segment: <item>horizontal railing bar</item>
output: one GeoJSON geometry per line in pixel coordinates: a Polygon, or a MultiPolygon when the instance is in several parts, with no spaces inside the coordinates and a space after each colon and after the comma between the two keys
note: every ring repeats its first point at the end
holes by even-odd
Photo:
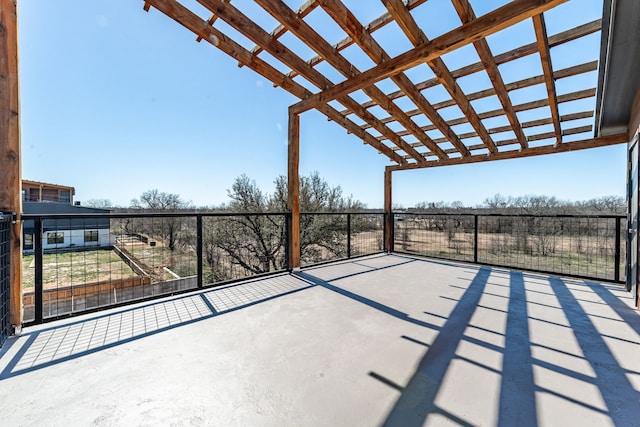
{"type": "MultiPolygon", "coordinates": [[[[129,218],[142,218],[187,217],[194,218],[199,217],[235,217],[258,216],[285,216],[291,214],[287,212],[193,212],[152,212],[143,213],[139,212],[121,213],[97,213],[75,214],[22,214],[21,219],[72,219],[95,218],[112,218],[116,219],[129,218]]],[[[329,212],[301,212],[301,215],[345,215],[349,214],[360,215],[383,215],[383,211],[368,212],[364,211],[351,211],[329,212]]]]}
{"type": "Polygon", "coordinates": [[[172,212],[156,213],[126,213],[82,214],[22,214],[21,219],[34,219],[38,218],[45,219],[72,219],[95,218],[111,218],[115,219],[130,218],[165,218],[186,217],[190,218],[205,217],[235,217],[258,216],[285,216],[290,214],[286,212],[247,212],[241,213],[237,212],[229,213],[196,213],[190,212],[186,213],[172,212]]]}
{"type": "Polygon", "coordinates": [[[345,215],[349,214],[354,215],[383,215],[385,211],[381,210],[379,211],[370,211],[372,212],[364,211],[333,211],[329,212],[325,211],[311,212],[300,212],[301,215],[345,215]]]}
{"type": "Polygon", "coordinates": [[[582,218],[605,219],[626,218],[626,215],[619,214],[615,215],[599,215],[565,214],[519,214],[485,213],[441,213],[419,212],[391,212],[395,215],[430,216],[446,216],[450,217],[467,216],[471,217],[475,216],[484,217],[522,217],[545,218],[582,218]]]}

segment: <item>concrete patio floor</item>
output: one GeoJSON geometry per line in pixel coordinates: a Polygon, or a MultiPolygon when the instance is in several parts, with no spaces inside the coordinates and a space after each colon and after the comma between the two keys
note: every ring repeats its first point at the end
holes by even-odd
{"type": "Polygon", "coordinates": [[[20,337],[11,338],[0,353],[0,426],[139,425],[230,426],[548,426],[640,426],[640,315],[632,308],[630,295],[619,286],[498,269],[391,255],[379,255],[305,269],[295,275],[286,274],[187,294],[25,329],[20,337]]]}

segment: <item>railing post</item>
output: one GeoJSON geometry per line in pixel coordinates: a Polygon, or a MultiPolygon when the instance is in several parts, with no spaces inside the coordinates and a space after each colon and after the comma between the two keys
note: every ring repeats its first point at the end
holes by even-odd
{"type": "Polygon", "coordinates": [[[203,220],[202,215],[196,215],[196,243],[197,265],[197,284],[198,288],[203,288],[203,220]]]}
{"type": "Polygon", "coordinates": [[[351,258],[351,215],[349,212],[347,215],[347,258],[351,258]]]}
{"type": "Polygon", "coordinates": [[[285,257],[284,266],[285,270],[291,270],[290,265],[290,255],[289,248],[290,236],[289,238],[290,228],[291,214],[292,213],[288,212],[284,214],[285,223],[284,236],[284,245],[285,257]]]}
{"type": "Polygon", "coordinates": [[[620,279],[620,267],[621,245],[621,218],[616,216],[615,221],[616,232],[615,235],[615,246],[614,269],[615,267],[614,275],[614,279],[617,283],[620,279]]]}
{"type": "Polygon", "coordinates": [[[42,245],[43,234],[42,217],[34,218],[34,258],[35,263],[34,292],[34,319],[35,323],[42,323],[43,317],[43,243],[42,245]]]}
{"type": "Polygon", "coordinates": [[[474,214],[474,263],[478,263],[478,214],[474,214]]]}

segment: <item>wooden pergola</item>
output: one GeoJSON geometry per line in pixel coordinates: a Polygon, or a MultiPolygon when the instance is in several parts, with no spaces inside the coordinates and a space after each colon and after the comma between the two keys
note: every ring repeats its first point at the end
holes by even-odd
{"type": "MultiPolygon", "coordinates": [[[[561,69],[554,68],[549,49],[601,31],[601,20],[588,22],[557,34],[547,34],[544,13],[568,0],[514,0],[481,16],[476,14],[469,0],[450,0],[460,21],[453,29],[430,40],[416,13],[428,0],[381,0],[386,12],[371,22],[361,22],[344,0],[307,0],[295,11],[284,0],[255,0],[256,4],[278,22],[277,28],[263,29],[254,19],[227,0],[197,0],[211,15],[204,17],[175,0],[145,0],[145,11],[155,8],[193,32],[199,41],[207,41],[238,61],[239,65],[248,67],[301,100],[289,108],[289,208],[292,212],[290,264],[294,269],[300,265],[299,248],[298,166],[299,158],[299,115],[311,109],[316,109],[389,159],[391,164],[385,169],[385,210],[390,213],[392,204],[391,184],[393,171],[517,158],[625,143],[629,140],[626,132],[593,138],[593,125],[584,125],[584,119],[592,119],[595,111],[575,109],[562,115],[559,106],[597,95],[595,85],[560,94],[555,86],[558,80],[596,71],[599,62],[593,61],[561,69]],[[530,19],[533,42],[495,55],[486,38],[530,19]],[[531,55],[538,55],[543,74],[509,82],[500,72],[500,65],[531,55]],[[375,36],[377,31],[392,25],[401,31],[412,48],[392,57],[375,36]],[[481,61],[456,69],[450,69],[443,58],[447,54],[471,45],[481,61]],[[342,38],[336,43],[331,41],[306,20],[313,13],[332,19],[342,38]],[[544,84],[547,96],[522,104],[513,104],[509,92],[544,84]],[[486,72],[491,86],[466,94],[458,79],[486,72]],[[282,40],[286,37],[295,37],[316,54],[312,57],[303,57],[282,40]],[[478,112],[473,102],[496,96],[500,109],[478,112]],[[436,103],[429,101],[426,90],[439,86],[444,87],[450,98],[436,103]],[[251,49],[244,47],[219,27],[229,28],[256,45],[251,49]],[[518,113],[537,109],[545,109],[535,120],[521,121],[518,113]],[[357,48],[361,57],[369,58],[370,66],[366,69],[347,58],[358,57],[352,50],[357,48]],[[459,109],[459,117],[445,119],[441,111],[455,106],[459,109]],[[407,75],[412,69],[425,65],[423,80],[407,75]],[[504,125],[491,127],[486,124],[488,118],[496,122],[504,118],[504,125]],[[368,99],[364,102],[356,100],[353,94],[360,90],[368,99]],[[403,108],[398,101],[403,98],[410,100],[410,108],[403,108]],[[567,142],[566,137],[579,134],[585,138],[567,142]],[[330,80],[327,69],[342,80],[330,80]],[[382,91],[381,85],[394,87],[393,91],[382,91]]],[[[391,247],[391,234],[387,233],[386,248],[391,247]]]]}
{"type": "MultiPolygon", "coordinates": [[[[601,31],[603,24],[601,19],[581,23],[573,28],[551,34],[546,29],[545,13],[565,3],[579,9],[582,0],[522,0],[500,1],[449,0],[448,6],[457,19],[450,29],[429,38],[430,29],[424,12],[429,0],[383,0],[363,3],[345,0],[307,0],[292,10],[293,0],[255,0],[251,2],[224,0],[198,0],[186,6],[179,0],[144,0],[145,11],[156,9],[194,33],[198,42],[207,42],[299,99],[289,110],[288,165],[290,225],[290,267],[300,267],[299,220],[299,115],[314,108],[390,160],[384,174],[384,205],[389,228],[392,224],[392,173],[396,171],[518,158],[627,143],[635,136],[628,130],[601,135],[594,127],[595,108],[585,108],[581,100],[597,98],[597,78],[579,79],[599,70],[597,59],[561,68],[554,66],[550,49],[570,44],[601,31]],[[529,34],[526,44],[499,53],[490,47],[493,38],[521,24],[517,28],[529,34]],[[521,78],[506,77],[501,67],[527,57],[538,58],[542,72],[533,76],[523,73],[521,78]],[[447,66],[447,54],[473,51],[474,62],[458,68],[447,66]],[[544,88],[542,97],[518,104],[513,101],[514,92],[535,87],[544,88]],[[369,22],[363,22],[350,4],[381,11],[381,15],[369,22]],[[485,88],[464,91],[462,80],[475,77],[488,81],[485,88]],[[560,91],[557,84],[565,79],[591,82],[585,86],[560,91]],[[428,92],[435,89],[449,95],[446,99],[432,100],[428,92]],[[391,45],[385,38],[386,33],[402,37],[402,41],[391,45]],[[479,108],[478,103],[489,100],[496,105],[493,109],[479,108]],[[263,22],[276,23],[271,27],[263,29],[263,22]],[[474,10],[473,5],[484,8],[482,14],[474,10]],[[407,46],[398,55],[396,46],[407,46]],[[529,112],[535,112],[535,119],[526,118],[529,112]]],[[[18,111],[17,84],[17,54],[9,21],[9,30],[1,34],[0,59],[10,58],[0,64],[3,75],[15,72],[15,95],[7,91],[12,79],[0,79],[1,112],[9,114],[0,121],[0,135],[14,135],[18,128],[11,111],[18,111]]],[[[20,212],[19,191],[14,195],[12,188],[19,188],[19,162],[8,172],[3,171],[0,208],[20,212]]],[[[15,1],[1,0],[4,26],[12,4],[15,19],[15,1]]],[[[19,152],[19,137],[4,145],[2,152],[19,152]]],[[[387,233],[385,248],[391,248],[391,233],[387,233]]]]}

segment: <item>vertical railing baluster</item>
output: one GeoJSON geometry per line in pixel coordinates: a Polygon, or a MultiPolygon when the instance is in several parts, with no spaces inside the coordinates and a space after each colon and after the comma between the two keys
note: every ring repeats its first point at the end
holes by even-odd
{"type": "Polygon", "coordinates": [[[351,258],[351,215],[349,212],[347,215],[347,258],[351,258]]]}
{"type": "Polygon", "coordinates": [[[614,280],[619,283],[620,279],[620,266],[621,244],[621,218],[616,216],[615,221],[615,225],[616,229],[615,236],[615,248],[614,269],[615,267],[614,276],[614,280]]]}
{"type": "Polygon", "coordinates": [[[478,215],[474,213],[474,263],[478,263],[478,215]]]}
{"type": "Polygon", "coordinates": [[[197,284],[198,288],[203,288],[203,220],[202,215],[196,215],[196,244],[197,266],[197,284]]]}
{"type": "Polygon", "coordinates": [[[34,319],[35,323],[42,323],[43,319],[43,246],[42,242],[43,236],[42,217],[34,218],[34,258],[35,262],[34,293],[34,319]]]}
{"type": "Polygon", "coordinates": [[[291,212],[289,212],[284,214],[285,220],[285,238],[284,242],[285,248],[285,261],[284,265],[286,270],[291,270],[289,260],[290,254],[289,250],[290,250],[289,246],[290,238],[289,236],[291,231],[291,212]]]}

